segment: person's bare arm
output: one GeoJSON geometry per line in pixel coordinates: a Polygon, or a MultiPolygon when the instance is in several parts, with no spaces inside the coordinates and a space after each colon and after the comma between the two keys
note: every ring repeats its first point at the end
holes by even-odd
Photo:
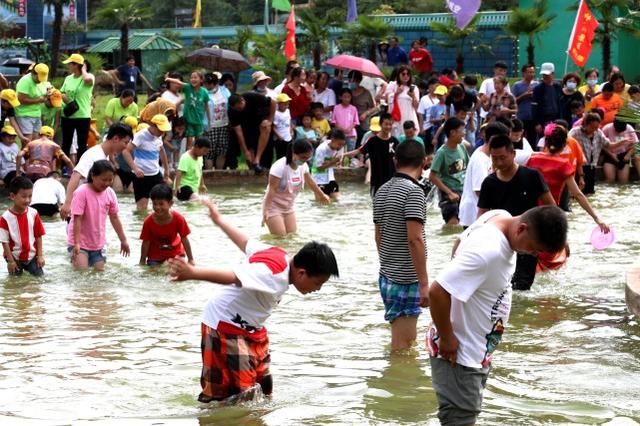
{"type": "Polygon", "coordinates": [[[233,270],[214,268],[204,268],[194,267],[181,258],[172,258],[167,261],[169,268],[169,274],[172,281],[196,280],[207,281],[217,284],[226,285],[235,285],[240,286],[241,284],[233,270]]]}
{"type": "Polygon", "coordinates": [[[177,169],[176,171],[175,182],[175,192],[177,195],[178,191],[179,193],[182,176],[183,172],[181,170],[177,169]]]}
{"type": "Polygon", "coordinates": [[[225,219],[219,212],[215,204],[208,200],[203,201],[203,203],[208,208],[210,216],[214,224],[216,224],[227,236],[243,253],[246,252],[246,246],[249,240],[249,236],[237,228],[225,219]]]}
{"type": "Polygon", "coordinates": [[[453,203],[459,201],[460,197],[457,193],[453,192],[450,188],[445,185],[439,177],[437,172],[430,171],[429,179],[436,187],[445,193],[453,203]]]}
{"type": "Polygon", "coordinates": [[[429,303],[428,284],[428,278],[426,265],[427,263],[427,259],[423,235],[423,224],[414,220],[406,220],[406,227],[409,251],[418,279],[420,295],[420,307],[428,307],[429,303]]]}
{"type": "Polygon", "coordinates": [[[553,197],[549,191],[548,191],[544,193],[539,197],[539,200],[542,204],[547,205],[554,205],[556,204],[554,199],[553,198],[553,197]]]}
{"type": "Polygon", "coordinates": [[[458,341],[454,334],[450,318],[451,304],[451,295],[435,280],[429,288],[430,310],[432,319],[438,331],[440,339],[438,345],[439,355],[450,362],[452,367],[455,367],[457,357],[458,341]]]}
{"type": "Polygon", "coordinates": [[[138,167],[135,163],[134,159],[132,154],[136,147],[133,143],[129,143],[123,151],[122,150],[122,155],[125,161],[129,166],[133,172],[138,178],[143,178],[144,174],[138,167]]]}
{"type": "Polygon", "coordinates": [[[109,75],[113,76],[112,77],[118,85],[122,85],[126,84],[120,79],[120,76],[117,70],[115,69],[113,70],[108,71],[109,75]]]}
{"type": "Polygon", "coordinates": [[[139,75],[141,79],[150,89],[155,90],[153,85],[149,82],[142,72],[140,72],[139,75]]]}
{"type": "Polygon", "coordinates": [[[16,132],[18,137],[23,143],[28,143],[30,139],[26,137],[22,132],[19,125],[16,120],[15,117],[9,117],[9,122],[16,132]]]}
{"type": "Polygon", "coordinates": [[[30,97],[23,93],[18,91],[17,96],[20,103],[20,104],[24,105],[28,105],[41,104],[45,102],[47,98],[45,95],[40,96],[36,97],[30,97]]]}
{"type": "Polygon", "coordinates": [[[121,243],[121,247],[120,251],[122,255],[126,257],[130,255],[130,249],[126,237],[122,224],[117,213],[115,214],[110,214],[109,217],[111,224],[119,239],[121,243]]]}
{"type": "Polygon", "coordinates": [[[74,193],[78,186],[82,177],[78,171],[74,171],[71,176],[67,184],[67,187],[65,201],[63,205],[60,209],[60,215],[63,220],[69,217],[70,212],[70,208],[74,193]]]}
{"type": "Polygon", "coordinates": [[[185,85],[186,84],[182,81],[178,79],[167,77],[165,77],[165,82],[167,83],[171,83],[176,84],[181,90],[185,85]]]}
{"type": "Polygon", "coordinates": [[[325,194],[319,187],[309,172],[307,171],[304,176],[305,182],[311,189],[314,193],[316,201],[324,205],[330,204],[330,197],[325,194]]]}
{"type": "Polygon", "coordinates": [[[150,244],[150,240],[144,240],[142,243],[141,248],[141,252],[139,264],[142,265],[146,265],[150,244]]]}
{"type": "Polygon", "coordinates": [[[379,225],[375,224],[374,233],[374,237],[376,245],[377,250],[379,251],[380,247],[381,238],[380,229],[379,225]]]}
{"type": "Polygon", "coordinates": [[[1,73],[0,74],[0,88],[3,89],[9,88],[9,83],[5,76],[1,73]]]}
{"type": "Polygon", "coordinates": [[[15,273],[17,270],[17,263],[13,255],[8,242],[3,242],[2,244],[4,253],[4,257],[7,262],[7,266],[9,274],[10,273],[15,273]]]}
{"type": "Polygon", "coordinates": [[[188,263],[194,265],[194,258],[192,253],[192,249],[190,243],[190,242],[187,236],[181,238],[181,240],[187,257],[188,263]]]}
{"type": "Polygon", "coordinates": [[[566,184],[568,189],[571,194],[578,202],[583,209],[592,217],[594,221],[600,228],[604,233],[609,233],[609,228],[607,224],[599,219],[595,211],[590,204],[586,197],[578,187],[573,175],[566,179],[566,184]]]}

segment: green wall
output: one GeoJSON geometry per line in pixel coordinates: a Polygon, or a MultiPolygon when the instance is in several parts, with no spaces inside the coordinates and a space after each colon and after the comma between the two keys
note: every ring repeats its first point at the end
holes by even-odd
{"type": "MultiPolygon", "coordinates": [[[[564,72],[565,62],[567,58],[566,52],[577,12],[566,9],[575,3],[575,0],[547,0],[550,12],[554,13],[558,16],[553,20],[550,28],[539,35],[535,45],[535,57],[537,66],[544,62],[553,62],[556,68],[556,77],[560,79],[564,72]]],[[[635,82],[640,81],[640,63],[632,52],[637,51],[640,46],[640,39],[627,34],[621,34],[618,40],[614,40],[612,44],[611,63],[620,66],[627,80],[635,82]]],[[[594,40],[593,48],[587,64],[585,68],[598,68],[602,71],[602,53],[600,44],[594,40]]],[[[528,40],[523,35],[520,39],[519,57],[521,65],[527,62],[526,48],[528,40]]],[[[520,7],[527,8],[533,6],[534,0],[520,0],[520,7]]],[[[569,58],[567,71],[577,71],[581,74],[580,70],[569,58]]]]}

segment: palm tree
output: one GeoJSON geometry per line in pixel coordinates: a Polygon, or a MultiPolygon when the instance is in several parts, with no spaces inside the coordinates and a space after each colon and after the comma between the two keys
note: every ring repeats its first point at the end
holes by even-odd
{"type": "Polygon", "coordinates": [[[356,22],[347,25],[346,29],[341,38],[341,44],[356,55],[365,54],[372,62],[376,63],[376,56],[377,44],[380,40],[388,37],[392,32],[392,28],[388,23],[377,17],[370,17],[361,15],[356,22]]]}
{"type": "Polygon", "coordinates": [[[120,29],[121,34],[120,41],[120,60],[123,61],[128,55],[129,47],[129,27],[137,24],[141,24],[146,20],[152,17],[153,11],[149,8],[145,7],[141,0],[107,0],[103,6],[96,11],[93,20],[96,25],[107,27],[112,27],[116,24],[120,29]]]}
{"type": "Polygon", "coordinates": [[[51,57],[51,64],[50,73],[51,77],[55,77],[57,73],[57,69],[59,64],[59,58],[63,27],[63,6],[69,4],[71,0],[44,0],[43,4],[50,10],[53,8],[54,14],[54,19],[52,24],[51,57]]]}
{"type": "Polygon", "coordinates": [[[279,81],[284,77],[283,72],[286,66],[287,59],[283,52],[283,46],[285,38],[285,33],[266,33],[261,35],[255,35],[252,40],[253,44],[251,55],[258,60],[251,66],[255,69],[263,71],[268,75],[272,77],[273,81],[279,81]]]}
{"type": "Polygon", "coordinates": [[[432,43],[448,48],[456,49],[456,73],[464,73],[464,50],[467,45],[472,53],[483,52],[487,52],[492,53],[490,46],[480,42],[477,24],[481,15],[477,14],[463,30],[457,27],[455,19],[451,16],[447,23],[432,23],[431,28],[442,35],[443,39],[434,39],[432,43]]]}
{"type": "Polygon", "coordinates": [[[329,15],[320,16],[317,12],[317,8],[308,8],[306,9],[300,9],[297,13],[297,17],[301,28],[303,29],[304,33],[300,38],[300,46],[311,54],[313,59],[314,69],[321,69],[322,54],[328,50],[328,41],[330,34],[330,27],[337,25],[329,15]]]}
{"type": "Polygon", "coordinates": [[[517,37],[521,34],[525,34],[528,38],[527,55],[529,64],[535,64],[534,41],[538,35],[546,30],[551,26],[551,22],[556,18],[557,14],[547,14],[548,10],[548,6],[546,0],[536,0],[532,8],[524,9],[516,9],[512,11],[507,24],[504,29],[510,35],[517,37]]]}
{"type": "MultiPolygon", "coordinates": [[[[640,22],[640,13],[629,11],[630,0],[586,0],[588,7],[595,15],[601,25],[596,31],[596,39],[602,46],[602,66],[605,73],[609,71],[611,67],[611,44],[619,32],[629,32],[640,38],[640,30],[637,29],[640,22]]],[[[579,0],[570,9],[577,10],[579,6],[579,0]]]]}

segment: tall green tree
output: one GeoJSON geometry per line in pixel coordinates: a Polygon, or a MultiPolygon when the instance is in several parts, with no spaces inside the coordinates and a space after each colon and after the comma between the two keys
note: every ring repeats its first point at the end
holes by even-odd
{"type": "MultiPolygon", "coordinates": [[[[601,26],[596,30],[596,36],[595,40],[601,44],[602,48],[602,67],[605,72],[609,71],[611,67],[611,45],[613,40],[617,38],[619,33],[626,32],[633,34],[637,37],[640,37],[640,14],[637,12],[630,12],[629,9],[632,3],[628,0],[585,0],[591,12],[596,16],[601,26]]],[[[570,9],[577,10],[580,2],[576,2],[570,9]]]]}
{"type": "Polygon", "coordinates": [[[516,9],[512,11],[509,20],[504,29],[507,34],[517,37],[522,34],[526,35],[528,40],[527,49],[528,64],[535,64],[535,50],[534,41],[538,38],[539,34],[545,31],[551,26],[551,22],[556,18],[556,14],[548,14],[548,3],[544,0],[536,0],[532,8],[522,9],[516,9]]]}
{"type": "Polygon", "coordinates": [[[322,61],[323,54],[327,52],[329,48],[330,27],[339,25],[333,20],[331,16],[320,12],[318,8],[308,8],[306,9],[300,9],[297,13],[298,23],[300,27],[304,32],[299,38],[299,44],[303,52],[310,53],[313,59],[314,69],[320,69],[322,61]]]}
{"type": "Polygon", "coordinates": [[[446,48],[455,49],[456,53],[456,73],[464,73],[464,51],[467,46],[472,53],[479,53],[481,52],[492,53],[490,46],[481,42],[480,36],[477,25],[481,15],[476,14],[467,26],[463,29],[458,28],[454,18],[450,17],[447,23],[432,23],[431,28],[440,34],[442,38],[436,38],[432,40],[433,43],[442,46],[446,48]]]}
{"type": "Polygon", "coordinates": [[[392,27],[380,18],[360,15],[357,21],[346,26],[345,31],[340,38],[339,43],[342,49],[346,50],[355,55],[360,56],[366,55],[368,59],[375,63],[376,61],[377,44],[381,39],[385,39],[392,34],[392,27]]]}
{"type": "Polygon", "coordinates": [[[129,29],[138,25],[142,27],[144,22],[153,16],[153,11],[149,8],[145,6],[147,2],[140,0],[106,0],[103,6],[97,10],[92,21],[95,25],[110,28],[117,26],[120,30],[120,60],[123,61],[129,54],[129,29]]]}
{"type": "Polygon", "coordinates": [[[63,6],[68,5],[71,0],[44,0],[43,4],[50,10],[53,9],[54,15],[54,19],[52,23],[51,57],[51,63],[50,74],[52,78],[56,77],[59,63],[60,48],[63,28],[63,6]]]}
{"type": "Polygon", "coordinates": [[[268,33],[261,35],[255,35],[252,40],[253,44],[250,54],[252,57],[256,58],[256,62],[251,66],[256,69],[263,71],[268,75],[272,77],[273,81],[281,81],[284,77],[284,70],[288,61],[283,51],[283,47],[286,33],[268,33]]]}

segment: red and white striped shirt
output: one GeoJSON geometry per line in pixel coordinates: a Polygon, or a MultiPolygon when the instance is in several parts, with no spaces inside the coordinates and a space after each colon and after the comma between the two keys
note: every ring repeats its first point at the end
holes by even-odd
{"type": "Polygon", "coordinates": [[[0,243],[8,243],[13,255],[16,260],[27,262],[31,260],[36,254],[35,239],[42,236],[46,233],[38,212],[29,206],[25,212],[18,214],[9,209],[0,216],[0,243]]]}

